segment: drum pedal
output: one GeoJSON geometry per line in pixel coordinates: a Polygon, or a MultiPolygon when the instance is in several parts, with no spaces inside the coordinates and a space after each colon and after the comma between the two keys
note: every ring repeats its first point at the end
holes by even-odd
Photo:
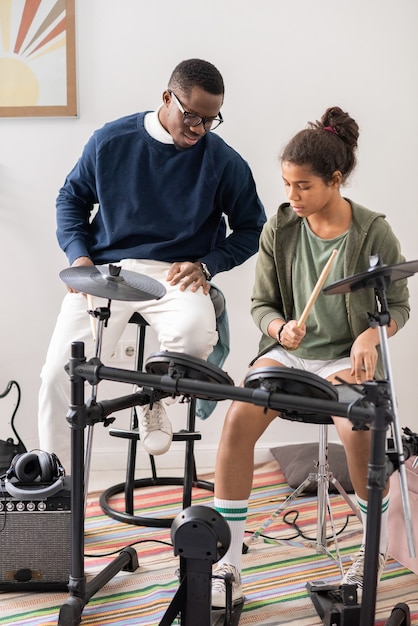
{"type": "Polygon", "coordinates": [[[357,602],[357,589],[356,585],[331,585],[321,580],[316,580],[307,583],[306,587],[309,595],[317,611],[325,626],[358,626],[360,617],[360,611],[361,607],[357,602]]]}

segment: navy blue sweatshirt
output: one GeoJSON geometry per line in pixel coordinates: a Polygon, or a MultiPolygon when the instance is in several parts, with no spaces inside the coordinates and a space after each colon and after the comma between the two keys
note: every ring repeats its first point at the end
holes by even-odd
{"type": "Polygon", "coordinates": [[[183,150],[153,139],[144,128],[144,113],[138,113],[109,123],[95,132],[86,145],[81,157],[66,179],[57,199],[57,235],[59,243],[71,263],[80,256],[89,256],[95,265],[116,262],[126,258],[159,260],[168,262],[201,260],[206,263],[212,276],[242,263],[257,251],[259,235],[266,218],[249,166],[240,155],[215,134],[209,132],[193,147],[183,150]]]}

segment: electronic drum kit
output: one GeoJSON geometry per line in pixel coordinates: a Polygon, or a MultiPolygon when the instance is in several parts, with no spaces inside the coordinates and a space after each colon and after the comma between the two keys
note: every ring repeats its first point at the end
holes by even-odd
{"type": "MultiPolygon", "coordinates": [[[[232,380],[223,370],[202,360],[185,354],[162,352],[151,355],[147,361],[145,373],[106,367],[100,363],[99,354],[89,362],[84,355],[84,343],[73,342],[68,367],[71,387],[71,402],[67,420],[72,428],[72,568],[69,585],[70,597],[61,609],[58,623],[63,626],[79,624],[84,606],[94,594],[120,570],[134,571],[138,565],[136,552],[128,547],[102,572],[87,584],[85,580],[83,552],[84,520],[83,494],[84,488],[84,429],[86,425],[102,420],[113,411],[135,406],[138,394],[99,403],[89,401],[89,412],[84,401],[84,384],[86,380],[95,388],[100,380],[121,381],[157,390],[166,395],[178,395],[215,400],[233,399],[275,409],[285,418],[303,422],[315,422],[315,414],[320,417],[337,415],[349,418],[356,427],[370,425],[376,458],[371,458],[369,468],[377,467],[385,459],[386,435],[389,421],[393,429],[404,511],[410,555],[416,556],[409,506],[402,440],[396,412],[396,404],[388,351],[386,327],[391,321],[387,310],[386,291],[391,282],[410,277],[418,272],[418,260],[387,266],[372,257],[370,268],[366,271],[338,281],[324,288],[323,292],[327,295],[347,293],[369,288],[374,289],[379,311],[377,315],[369,315],[369,325],[378,327],[386,380],[356,385],[340,394],[334,386],[316,375],[292,368],[273,367],[253,369],[247,376],[243,387],[235,387],[232,380]]],[[[99,317],[98,346],[110,311],[111,300],[141,301],[161,298],[165,293],[164,285],[153,279],[111,264],[107,267],[83,266],[65,269],[60,274],[61,279],[72,289],[109,300],[105,316],[102,311],[88,312],[99,317]]],[[[377,531],[368,524],[363,602],[353,621],[340,622],[349,625],[372,626],[374,622],[377,575],[377,531]]],[[[341,589],[329,586],[325,592],[308,583],[307,587],[313,602],[324,622],[341,589]]],[[[380,516],[382,488],[370,483],[369,520],[380,527],[380,516]]],[[[352,606],[346,606],[341,592],[342,613],[352,614],[352,606]]],[[[161,625],[172,623],[163,618],[161,625]]]]}

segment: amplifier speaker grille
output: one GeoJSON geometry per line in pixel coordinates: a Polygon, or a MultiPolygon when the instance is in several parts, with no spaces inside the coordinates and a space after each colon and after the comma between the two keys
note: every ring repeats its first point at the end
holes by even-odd
{"type": "Polygon", "coordinates": [[[71,531],[70,488],[65,488],[47,500],[18,500],[0,492],[0,590],[66,590],[71,570],[71,531]]]}

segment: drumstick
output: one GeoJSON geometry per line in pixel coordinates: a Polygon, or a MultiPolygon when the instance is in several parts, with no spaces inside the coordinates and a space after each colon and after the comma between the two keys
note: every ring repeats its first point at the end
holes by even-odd
{"type": "Polygon", "coordinates": [[[304,324],[323,286],[331,268],[331,266],[338,251],[334,249],[331,255],[323,269],[319,277],[310,297],[300,318],[297,323],[297,327],[301,328],[304,324]]]}
{"type": "MultiPolygon", "coordinates": [[[[93,341],[96,342],[97,335],[96,328],[96,320],[94,316],[90,314],[89,313],[90,320],[90,324],[92,333],[93,341]]],[[[94,299],[92,295],[88,294],[87,293],[87,298],[88,306],[89,310],[93,311],[94,309],[94,299]]]]}

